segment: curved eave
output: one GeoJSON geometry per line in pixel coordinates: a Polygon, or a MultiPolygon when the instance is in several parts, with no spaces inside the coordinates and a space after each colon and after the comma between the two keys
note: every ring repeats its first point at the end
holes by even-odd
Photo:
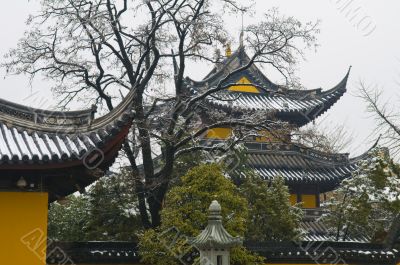
{"type": "Polygon", "coordinates": [[[72,117],[72,118],[85,116],[89,116],[95,112],[97,107],[93,106],[89,109],[80,110],[74,111],[57,111],[35,108],[31,107],[12,102],[4,99],[0,98],[0,109],[3,110],[3,108],[9,109],[9,110],[14,112],[14,114],[19,114],[30,113],[42,115],[49,117],[72,117]]]}
{"type": "Polygon", "coordinates": [[[31,122],[2,113],[0,116],[0,168],[15,168],[17,171],[21,165],[33,167],[49,166],[58,167],[66,167],[71,163],[71,167],[82,162],[83,158],[94,152],[107,153],[107,149],[113,147],[112,143],[117,139],[122,139],[128,134],[133,115],[131,110],[133,90],[131,91],[119,105],[106,115],[98,119],[94,120],[91,124],[78,126],[69,126],[65,125],[51,126],[31,122]]]}
{"type": "Polygon", "coordinates": [[[99,135],[80,135],[75,138],[66,137],[61,135],[54,136],[45,136],[46,140],[45,146],[41,147],[38,146],[34,147],[33,146],[17,147],[18,150],[37,148],[39,152],[35,156],[30,153],[20,153],[10,156],[2,154],[0,161],[0,171],[7,171],[26,172],[32,170],[43,170],[61,169],[66,170],[82,166],[93,168],[93,164],[100,168],[110,161],[114,160],[130,128],[130,122],[122,127],[115,129],[103,138],[99,140],[99,135]],[[47,152],[45,153],[45,148],[51,145],[54,149],[47,148],[47,152]],[[96,137],[99,141],[95,142],[92,138],[96,137]],[[70,146],[67,147],[69,141],[70,146]]]}
{"type": "Polygon", "coordinates": [[[34,108],[14,103],[0,98],[0,120],[10,123],[17,124],[32,126],[33,124],[37,126],[48,127],[54,126],[56,125],[64,127],[70,127],[74,126],[77,127],[87,125],[92,123],[96,109],[95,105],[90,109],[75,111],[54,111],[34,108]]]}
{"type": "Polygon", "coordinates": [[[208,225],[196,238],[192,239],[191,243],[195,246],[201,249],[221,248],[223,249],[241,245],[242,241],[240,237],[234,237],[229,234],[221,225],[208,225]]]}
{"type": "MultiPolygon", "coordinates": [[[[120,126],[130,120],[132,113],[131,108],[134,91],[132,89],[117,107],[102,117],[95,119],[89,119],[89,118],[82,123],[73,123],[69,121],[81,116],[78,115],[93,115],[94,107],[90,110],[66,112],[55,112],[54,116],[52,111],[39,110],[47,113],[49,121],[45,122],[38,122],[34,120],[26,119],[22,118],[18,113],[14,113],[4,112],[0,107],[0,122],[4,123],[10,128],[15,128],[19,131],[26,131],[29,133],[39,132],[37,133],[64,134],[68,134],[72,135],[77,134],[88,133],[111,126],[116,125],[120,126]]],[[[30,108],[23,106],[19,107],[29,110],[30,108]]]]}
{"type": "Polygon", "coordinates": [[[357,164],[364,160],[371,158],[371,151],[376,148],[377,148],[386,154],[389,154],[389,150],[387,148],[379,147],[378,146],[379,140],[380,142],[380,136],[377,140],[368,150],[361,154],[357,156],[350,158],[350,163],[355,164],[357,164]]]}
{"type": "MultiPolygon", "coordinates": [[[[354,158],[349,158],[347,154],[331,154],[318,151],[298,145],[288,144],[275,144],[255,143],[247,148],[252,148],[247,150],[247,165],[255,170],[264,180],[270,180],[278,175],[282,176],[290,187],[295,188],[304,185],[313,185],[319,187],[320,192],[326,192],[334,189],[345,179],[351,177],[352,173],[359,168],[359,162],[369,157],[369,150],[363,154],[354,158]]],[[[237,174],[241,174],[239,171],[237,174]]]]}
{"type": "MultiPolygon", "coordinates": [[[[255,94],[251,93],[231,92],[226,91],[220,92],[206,98],[206,102],[212,108],[221,109],[228,112],[241,113],[248,111],[267,111],[275,114],[276,118],[298,126],[303,126],[319,117],[333,106],[344,94],[347,90],[347,83],[350,71],[350,68],[346,75],[339,84],[330,90],[322,91],[321,89],[311,90],[299,90],[293,91],[289,90],[276,92],[269,94],[265,93],[255,94]]],[[[192,93],[199,93],[200,90],[195,92],[192,88],[192,93]]]]}
{"type": "Polygon", "coordinates": [[[323,114],[333,106],[344,94],[347,90],[347,84],[351,68],[350,66],[349,69],[346,75],[339,84],[334,87],[330,90],[322,91],[321,92],[316,94],[316,97],[322,101],[323,101],[323,104],[317,106],[313,109],[307,110],[309,111],[309,115],[305,115],[306,119],[301,124],[301,122],[297,125],[301,126],[305,125],[311,121],[315,120],[317,118],[323,114]]]}

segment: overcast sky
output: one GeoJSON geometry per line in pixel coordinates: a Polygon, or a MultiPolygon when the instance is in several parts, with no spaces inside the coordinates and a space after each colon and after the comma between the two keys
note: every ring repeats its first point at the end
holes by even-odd
{"type": "MultiPolygon", "coordinates": [[[[391,99],[393,103],[397,103],[400,80],[400,0],[387,0],[383,1],[369,0],[258,0],[256,4],[257,14],[252,18],[245,18],[244,24],[250,24],[259,19],[265,11],[273,7],[279,7],[282,14],[294,16],[302,21],[312,21],[321,20],[321,32],[318,39],[320,46],[316,53],[312,52],[307,53],[307,60],[300,65],[298,74],[303,85],[309,89],[321,88],[329,89],[336,85],[344,76],[349,66],[353,66],[348,86],[348,91],[342,99],[336,104],[323,116],[324,122],[328,126],[343,123],[354,136],[354,143],[348,148],[354,155],[367,150],[373,138],[368,137],[374,127],[374,123],[365,112],[365,104],[354,95],[357,91],[358,84],[360,80],[383,89],[386,97],[391,99]]],[[[11,48],[16,46],[18,39],[22,37],[25,29],[25,22],[29,14],[39,9],[38,1],[17,0],[4,2],[0,12],[0,28],[2,39],[0,43],[0,58],[11,48]]],[[[36,81],[30,87],[28,78],[20,76],[15,76],[0,79],[0,85],[1,97],[8,100],[37,107],[51,107],[55,102],[49,89],[50,85],[45,81],[36,81]]],[[[240,28],[240,18],[232,17],[227,21],[234,35],[240,28]]],[[[197,79],[211,69],[195,69],[198,74],[197,79]]],[[[4,71],[0,71],[1,76],[4,77],[4,71]]]]}

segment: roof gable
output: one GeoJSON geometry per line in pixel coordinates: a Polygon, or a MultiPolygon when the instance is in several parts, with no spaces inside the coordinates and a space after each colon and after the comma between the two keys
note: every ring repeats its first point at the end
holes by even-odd
{"type": "Polygon", "coordinates": [[[235,84],[228,88],[229,91],[241,92],[250,93],[260,93],[260,90],[256,87],[253,84],[246,76],[244,76],[240,78],[235,84]]]}
{"type": "Polygon", "coordinates": [[[344,94],[347,90],[347,85],[350,69],[345,76],[336,86],[329,90],[315,89],[304,90],[296,89],[291,89],[273,83],[263,74],[254,63],[246,69],[236,73],[234,71],[244,66],[251,60],[242,46],[234,53],[220,64],[218,64],[202,81],[195,81],[187,77],[185,80],[185,86],[191,94],[198,94],[218,86],[223,81],[222,86],[229,88],[214,93],[205,98],[205,102],[210,105],[210,108],[216,108],[230,113],[234,112],[240,115],[246,112],[258,111],[261,110],[269,113],[273,113],[276,118],[282,121],[288,122],[299,127],[303,126],[312,121],[324,113],[338,101],[344,94]]]}

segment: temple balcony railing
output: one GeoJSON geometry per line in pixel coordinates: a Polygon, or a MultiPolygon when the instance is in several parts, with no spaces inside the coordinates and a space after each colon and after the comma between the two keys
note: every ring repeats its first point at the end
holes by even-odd
{"type": "Polygon", "coordinates": [[[323,208],[319,207],[319,208],[302,208],[304,215],[303,219],[307,221],[310,221],[315,220],[319,218],[324,214],[328,211],[327,210],[323,208]]]}
{"type": "MultiPolygon", "coordinates": [[[[318,160],[322,160],[327,162],[344,163],[349,163],[349,153],[343,153],[338,154],[332,153],[327,153],[316,150],[303,146],[298,145],[293,143],[283,142],[264,142],[250,141],[246,141],[242,144],[250,151],[278,151],[300,153],[310,157],[318,160]]],[[[210,146],[227,143],[227,141],[223,139],[202,139],[199,144],[206,146],[210,146]]]]}

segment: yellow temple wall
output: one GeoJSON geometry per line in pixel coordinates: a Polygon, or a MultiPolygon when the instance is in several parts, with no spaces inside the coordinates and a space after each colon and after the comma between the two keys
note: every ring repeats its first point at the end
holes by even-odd
{"type": "Polygon", "coordinates": [[[1,214],[0,223],[0,264],[9,265],[42,265],[46,264],[45,260],[46,256],[47,232],[48,200],[48,193],[8,192],[0,192],[0,210],[1,214]]]}
{"type": "MultiPolygon", "coordinates": [[[[301,203],[302,203],[301,207],[304,208],[317,208],[317,196],[319,195],[311,194],[301,194],[301,203]]],[[[298,195],[296,194],[290,194],[290,201],[292,205],[296,204],[297,203],[298,195]]]]}
{"type": "MultiPolygon", "coordinates": [[[[217,139],[222,140],[227,139],[231,136],[232,132],[232,128],[214,128],[207,131],[206,138],[211,139],[217,139]]],[[[258,142],[280,142],[285,139],[287,140],[291,138],[285,137],[281,139],[277,136],[279,135],[283,135],[283,132],[272,133],[265,131],[261,131],[257,133],[261,136],[256,137],[255,141],[258,142]]]]}
{"type": "Polygon", "coordinates": [[[237,85],[232,86],[228,89],[231,91],[241,92],[252,93],[260,93],[260,91],[253,85],[251,83],[246,77],[243,77],[236,83],[237,85]]]}
{"type": "Polygon", "coordinates": [[[213,128],[215,129],[208,130],[206,137],[206,138],[217,139],[221,139],[221,140],[229,138],[232,132],[232,129],[230,128],[213,128]]]}
{"type": "Polygon", "coordinates": [[[291,205],[295,205],[297,202],[297,194],[290,194],[290,201],[291,205]]]}
{"type": "Polygon", "coordinates": [[[303,201],[302,207],[305,208],[316,208],[317,206],[317,204],[316,195],[312,194],[313,195],[302,194],[302,203],[303,201]]]}

